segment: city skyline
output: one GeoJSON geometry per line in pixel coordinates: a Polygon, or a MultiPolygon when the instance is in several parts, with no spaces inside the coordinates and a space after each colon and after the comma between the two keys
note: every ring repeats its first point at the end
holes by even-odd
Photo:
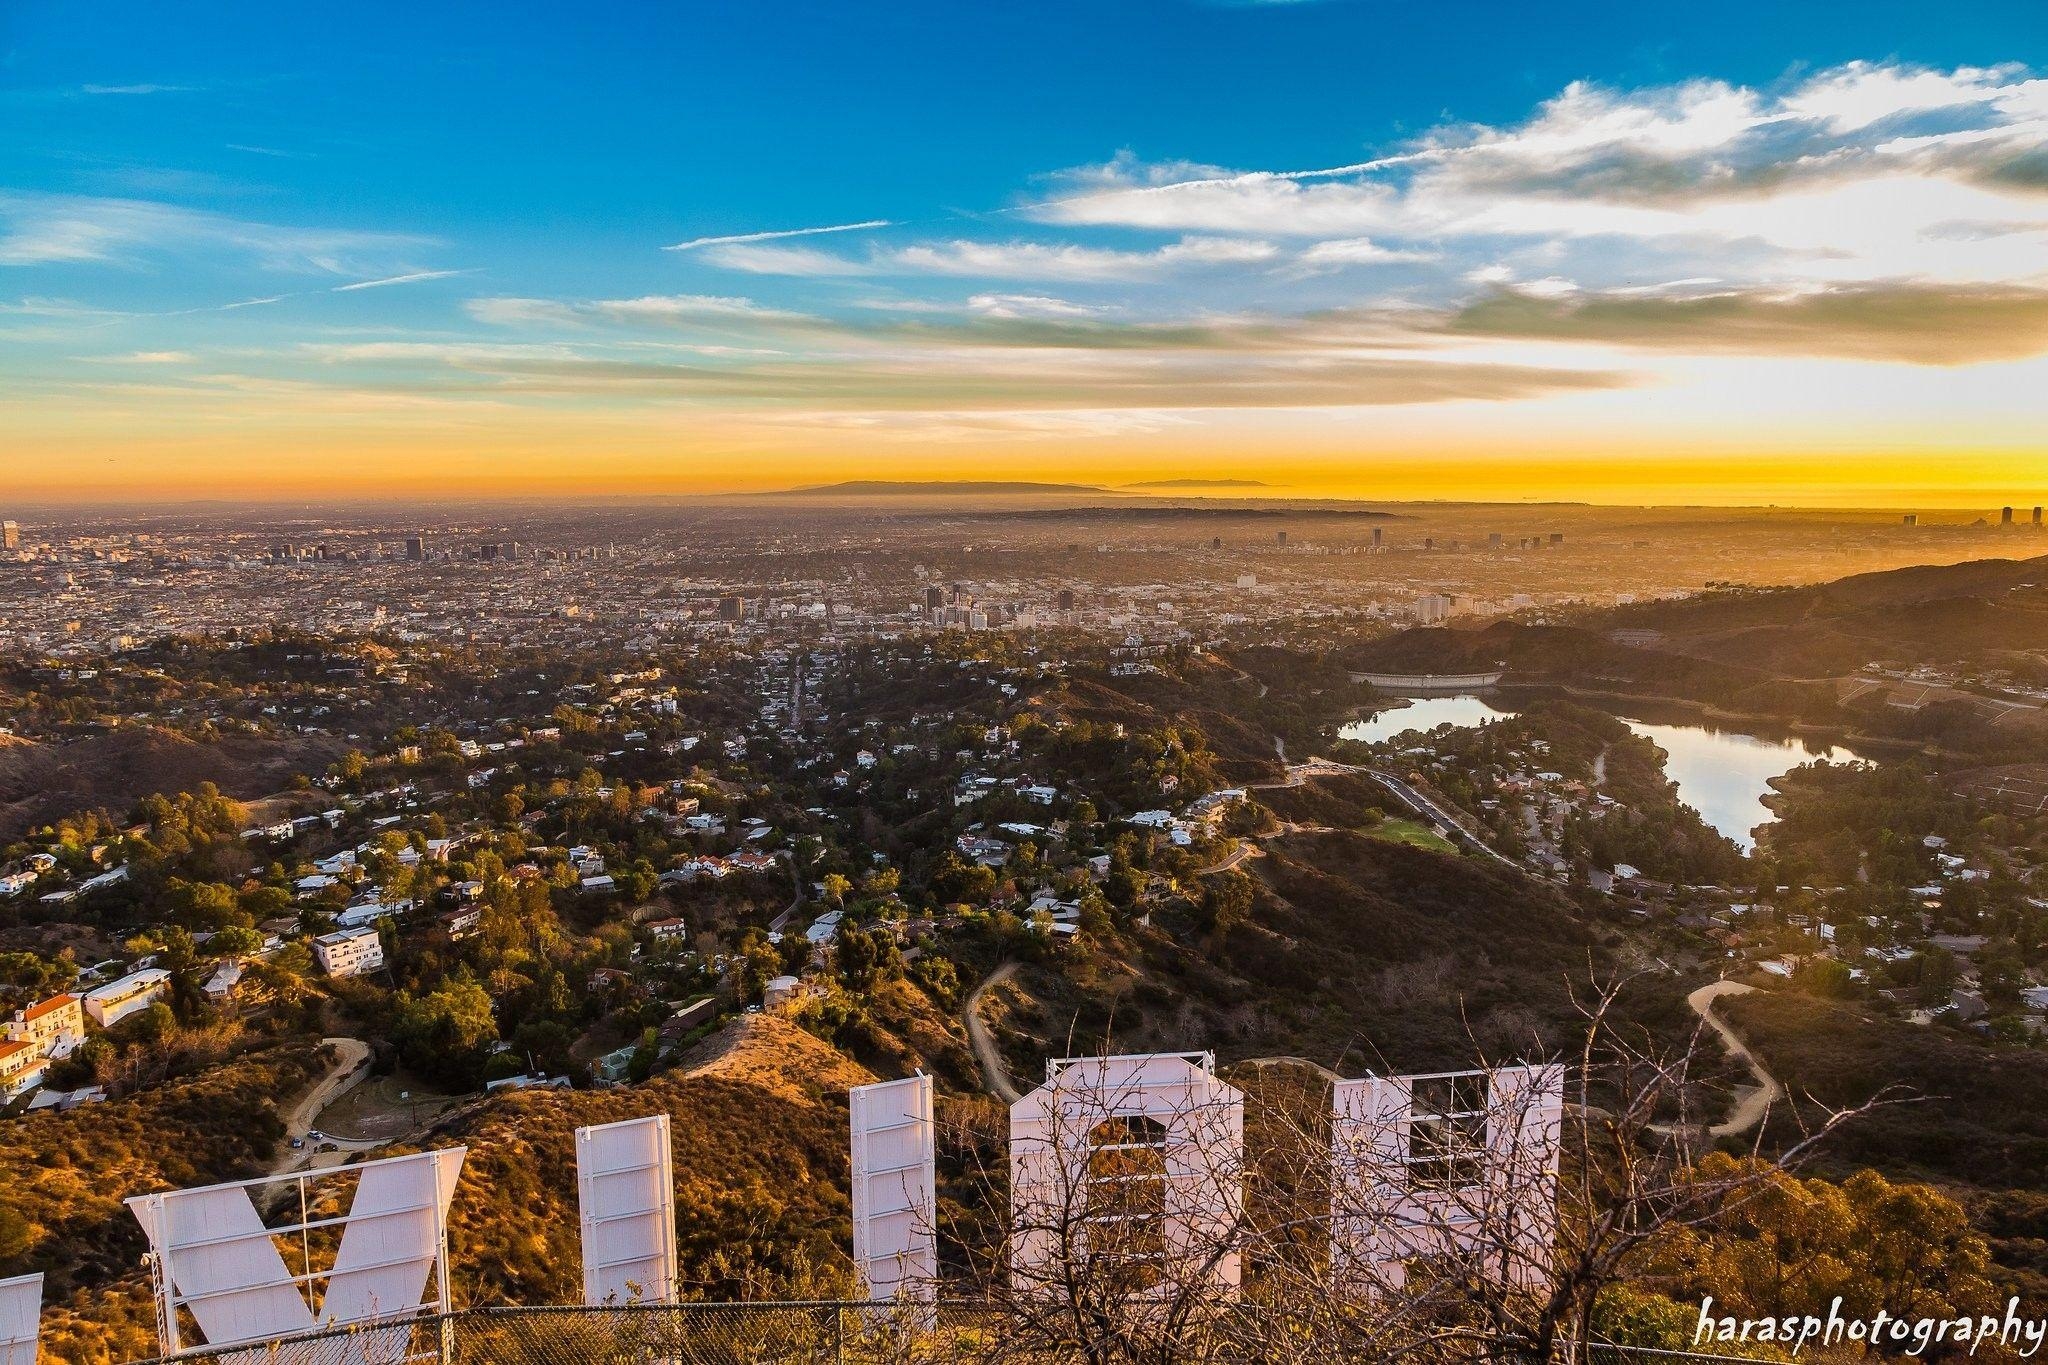
{"type": "Polygon", "coordinates": [[[21,501],[732,493],[861,479],[1008,479],[1120,484],[1176,477],[1263,479],[1258,495],[1993,508],[2041,502],[2048,398],[2048,94],[2038,9],[1987,3],[1931,18],[1907,5],[1660,18],[1651,43],[1619,5],[1532,17],[1501,6],[1473,12],[1487,43],[1432,16],[1331,3],[1052,6],[1027,17],[912,6],[875,14],[791,5],[733,15],[632,9],[595,16],[370,8],[347,21],[226,6],[178,16],[111,4],[91,24],[53,4],[17,8],[0,28],[1,474],[21,501]]]}

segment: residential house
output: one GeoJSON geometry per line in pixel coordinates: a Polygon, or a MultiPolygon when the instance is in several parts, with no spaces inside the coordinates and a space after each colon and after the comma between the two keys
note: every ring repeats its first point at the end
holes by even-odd
{"type": "Polygon", "coordinates": [[[82,999],[83,1012],[103,1028],[109,1028],[146,1008],[168,993],[170,986],[170,973],[164,969],[149,968],[126,975],[86,993],[82,999]]]}
{"type": "Polygon", "coordinates": [[[65,1058],[85,1038],[85,1025],[81,997],[71,992],[54,996],[15,1012],[4,1028],[7,1041],[28,1043],[46,1058],[65,1058]]]}
{"type": "Polygon", "coordinates": [[[222,959],[202,988],[212,1003],[220,1004],[230,1000],[237,990],[244,971],[243,963],[237,959],[222,959]]]}
{"type": "Polygon", "coordinates": [[[313,942],[314,954],[323,971],[334,978],[362,975],[382,968],[385,961],[380,937],[376,928],[364,926],[340,930],[316,937],[313,942]]]}
{"type": "Polygon", "coordinates": [[[30,1042],[9,1040],[0,1042],[0,1100],[9,1100],[41,1084],[48,1070],[50,1059],[38,1051],[30,1042]]]}

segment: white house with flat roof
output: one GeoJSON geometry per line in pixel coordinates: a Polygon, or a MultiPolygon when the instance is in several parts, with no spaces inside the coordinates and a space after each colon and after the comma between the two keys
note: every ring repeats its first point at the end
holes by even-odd
{"type": "Polygon", "coordinates": [[[382,968],[385,960],[379,935],[375,928],[365,926],[341,930],[317,937],[313,942],[314,954],[321,968],[330,976],[345,977],[364,974],[382,968]]]}
{"type": "Polygon", "coordinates": [[[85,993],[82,1001],[84,1012],[103,1028],[109,1028],[147,1007],[168,993],[172,976],[166,969],[150,968],[129,974],[85,993]]]}

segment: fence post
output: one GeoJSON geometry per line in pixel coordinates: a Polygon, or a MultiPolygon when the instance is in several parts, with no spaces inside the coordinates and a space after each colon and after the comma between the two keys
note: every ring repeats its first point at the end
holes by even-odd
{"type": "Polygon", "coordinates": [[[845,1310],[836,1307],[832,1310],[835,1327],[835,1365],[845,1365],[845,1310]]]}

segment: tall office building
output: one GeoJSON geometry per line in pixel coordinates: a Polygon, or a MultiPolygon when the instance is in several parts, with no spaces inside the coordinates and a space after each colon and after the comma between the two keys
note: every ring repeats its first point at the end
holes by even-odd
{"type": "Polygon", "coordinates": [[[16,521],[9,519],[0,522],[0,550],[9,551],[18,551],[21,545],[20,528],[16,521]]]}
{"type": "Polygon", "coordinates": [[[1371,533],[1371,544],[1374,549],[1384,548],[1384,528],[1375,526],[1371,533]]]}
{"type": "Polygon", "coordinates": [[[2042,528],[2044,523],[2043,519],[2044,509],[2042,505],[2037,505],[2032,508],[2031,525],[2037,529],[2042,528]]]}
{"type": "Polygon", "coordinates": [[[1288,533],[1284,530],[1276,531],[1276,543],[1281,544],[1286,544],[1288,539],[1288,533]]]}
{"type": "Polygon", "coordinates": [[[1902,521],[1902,525],[1906,527],[1916,527],[1918,523],[1917,514],[1909,513],[1903,515],[1902,521]]]}
{"type": "Polygon", "coordinates": [[[743,597],[736,595],[725,595],[718,599],[718,616],[720,620],[728,622],[738,622],[744,619],[746,602],[743,597]]]}
{"type": "Polygon", "coordinates": [[[2002,508],[2000,524],[2003,527],[2011,527],[2014,523],[2014,508],[2010,506],[2002,508]]]}
{"type": "Polygon", "coordinates": [[[425,560],[425,545],[423,537],[416,536],[407,538],[405,545],[405,557],[408,561],[419,562],[425,560]]]}
{"type": "Polygon", "coordinates": [[[1220,550],[1223,546],[1223,541],[1220,536],[1212,537],[1210,545],[1211,550],[1220,550]]]}
{"type": "Polygon", "coordinates": [[[1062,612],[1070,612],[1075,609],[1076,597],[1074,590],[1070,589],[1060,589],[1057,595],[1057,609],[1062,612]]]}

